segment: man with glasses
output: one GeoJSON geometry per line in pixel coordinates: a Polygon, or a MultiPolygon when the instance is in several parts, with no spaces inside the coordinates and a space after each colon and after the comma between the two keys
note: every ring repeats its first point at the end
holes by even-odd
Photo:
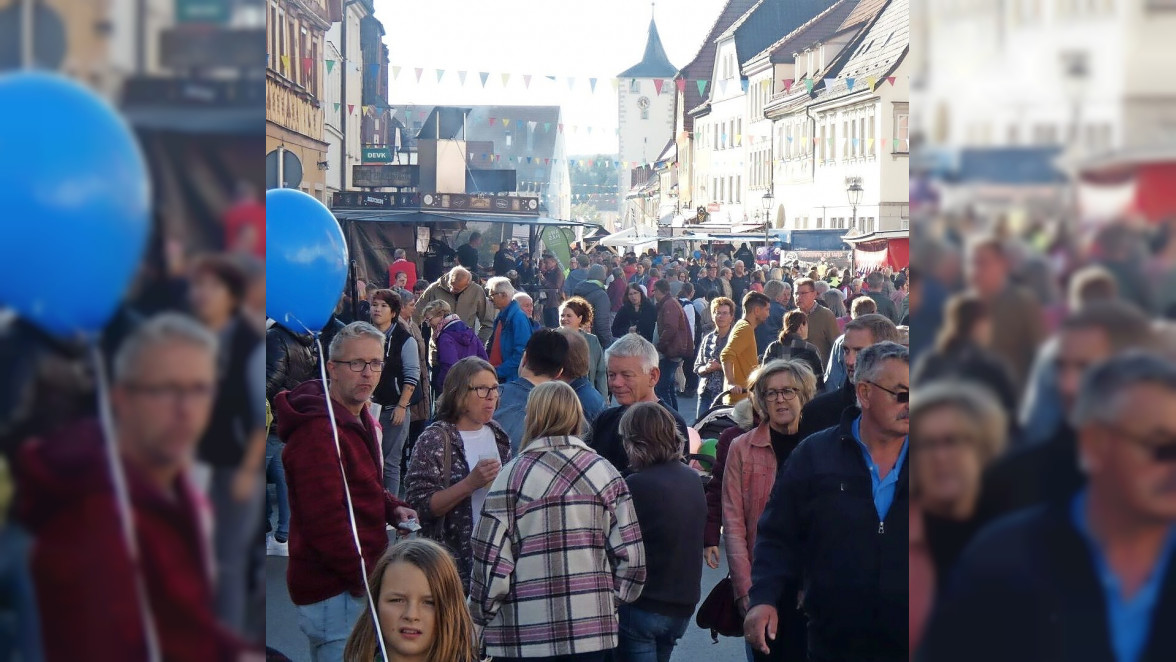
{"type": "MultiPolygon", "coordinates": [[[[752,648],[768,656],[778,633],[779,611],[793,608],[797,593],[803,591],[803,607],[809,619],[808,636],[809,661],[870,660],[874,662],[904,662],[908,661],[908,483],[906,463],[909,421],[909,354],[906,348],[891,341],[868,346],[857,358],[854,382],[861,413],[846,412],[839,426],[808,437],[794,450],[778,476],[770,499],[760,519],[752,569],[751,606],[744,623],[745,637],[752,648]]],[[[987,659],[1028,659],[996,656],[987,659]]]]}
{"type": "Polygon", "coordinates": [[[1003,518],[984,530],[965,552],[932,617],[923,646],[921,660],[963,662],[999,660],[1176,660],[1176,565],[1172,561],[1176,551],[1176,364],[1166,357],[1140,350],[1112,358],[1090,369],[1083,378],[1071,420],[1078,433],[1078,456],[1089,483],[1069,497],[1003,518]]]}
{"type": "Polygon", "coordinates": [[[146,659],[143,610],[150,610],[163,659],[238,660],[247,646],[219,622],[213,608],[214,591],[206,563],[211,543],[206,525],[212,514],[205,497],[190,477],[195,449],[211,419],[216,391],[217,338],[193,319],[168,312],[146,321],[125,340],[115,359],[112,403],[118,456],[128,490],[140,557],[136,571],[129,557],[111,483],[103,430],[95,419],[69,425],[50,436],[28,442],[17,465],[21,500],[18,517],[36,537],[30,564],[42,613],[54,616],[41,621],[45,660],[146,659]],[[152,600],[143,606],[136,590],[137,575],[152,600]]]}
{"type": "Polygon", "coordinates": [[[514,300],[515,290],[509,279],[502,277],[493,277],[487,283],[490,302],[499,312],[493,324],[493,330],[487,348],[490,363],[495,367],[500,383],[504,383],[517,378],[519,365],[533,329],[530,320],[521,308],[518,302],[514,300]]]}
{"type": "Polygon", "coordinates": [[[838,425],[846,411],[851,410],[856,413],[858,401],[854,376],[859,353],[870,346],[883,341],[897,342],[899,338],[897,327],[886,317],[878,314],[867,314],[852,320],[847,324],[842,342],[843,363],[847,376],[836,390],[824,393],[811,401],[805,406],[801,419],[800,433],[803,437],[838,425]]]}
{"type": "Polygon", "coordinates": [[[301,627],[309,639],[313,660],[342,660],[344,644],[354,623],[366,609],[364,594],[364,567],[354,541],[346,504],[353,509],[366,569],[370,571],[388,544],[387,524],[395,525],[417,517],[415,512],[384,487],[381,474],[383,461],[369,402],[384,367],[384,334],[366,322],[355,322],[342,329],[332,341],[328,365],[329,385],[325,390],[321,380],[309,380],[292,390],[279,393],[275,399],[280,438],[287,440],[282,459],[286,470],[291,516],[287,581],[290,597],[302,614],[301,627]],[[338,433],[338,454],[336,448],[333,426],[338,433]]]}
{"type": "Polygon", "coordinates": [[[818,295],[815,282],[808,278],[800,278],[795,283],[795,295],[797,307],[806,314],[808,322],[808,335],[807,340],[816,347],[823,365],[827,365],[833,344],[840,334],[840,328],[834,315],[829,309],[818,304],[818,295]]]}

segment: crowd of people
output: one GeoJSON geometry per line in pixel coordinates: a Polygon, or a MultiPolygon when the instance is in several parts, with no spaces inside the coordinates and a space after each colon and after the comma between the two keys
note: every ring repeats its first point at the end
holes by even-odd
{"type": "Polygon", "coordinates": [[[909,652],[901,617],[907,522],[906,429],[909,411],[908,272],[885,269],[856,277],[827,265],[754,265],[721,253],[680,257],[575,251],[565,272],[553,254],[539,254],[536,270],[500,247],[491,269],[477,264],[482,238],[473,236],[455,252],[456,263],[431,281],[409,281],[403,252],[389,268],[388,288],[358,282],[359,301],[343,301],[325,330],[321,358],[309,336],[273,324],[267,333],[275,470],[269,476],[279,496],[268,553],[289,557],[287,584],[314,660],[366,661],[385,647],[390,659],[440,658],[458,660],[668,660],[701,601],[703,564],[717,566],[724,545],[732,579],[720,588],[744,625],[748,660],[904,660],[909,652]],[[714,407],[739,410],[741,401],[752,406],[720,440],[712,472],[686,461],[700,440],[689,424],[714,407]],[[698,394],[698,410],[679,413],[679,395],[698,394]]]}
{"type": "Polygon", "coordinates": [[[960,216],[930,228],[915,245],[913,258],[927,277],[916,279],[912,308],[917,327],[934,331],[915,344],[917,400],[910,413],[915,454],[910,507],[910,644],[922,660],[1156,660],[1176,657],[1176,639],[1165,625],[1172,618],[1176,581],[1176,420],[1168,405],[1176,399],[1176,346],[1168,281],[1176,270],[1172,221],[1155,225],[1122,219],[1094,227],[960,216]]]}

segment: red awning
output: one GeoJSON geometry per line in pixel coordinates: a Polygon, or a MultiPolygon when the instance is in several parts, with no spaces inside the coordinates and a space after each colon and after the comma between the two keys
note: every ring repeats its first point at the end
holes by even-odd
{"type": "Polygon", "coordinates": [[[896,238],[894,239],[884,239],[856,244],[854,255],[855,268],[859,270],[874,270],[885,265],[896,271],[909,265],[909,238],[896,238]]]}

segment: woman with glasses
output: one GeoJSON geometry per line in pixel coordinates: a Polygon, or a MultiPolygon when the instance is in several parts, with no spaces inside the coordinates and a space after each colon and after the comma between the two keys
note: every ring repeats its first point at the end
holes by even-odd
{"type": "MultiPolygon", "coordinates": [[[[752,554],[755,547],[757,524],[769,499],[777,472],[800,441],[799,428],[802,409],[816,393],[816,379],[808,364],[800,359],[771,360],[751,373],[748,384],[752,404],[761,422],[759,426],[734,440],[727,455],[722,488],[723,532],[735,600],[741,615],[746,615],[750,601],[752,554]]],[[[777,639],[786,649],[783,659],[801,661],[807,659],[804,635],[805,625],[799,610],[781,611],[777,639]]],[[[750,661],[756,659],[749,644],[746,657],[750,661]]]]}
{"type": "Polygon", "coordinates": [[[418,513],[424,534],[446,546],[456,561],[464,589],[468,594],[473,558],[471,535],[480,515],[488,488],[511,455],[509,437],[492,418],[497,407],[500,393],[496,371],[487,361],[473,356],[459,360],[449,371],[437,401],[434,423],[424,430],[417,441],[406,476],[406,499],[418,513]]]}
{"type": "Polygon", "coordinates": [[[423,389],[418,388],[421,374],[421,366],[417,343],[408,327],[401,319],[403,303],[400,295],[391,290],[383,289],[375,292],[371,297],[371,323],[385,335],[385,363],[379,377],[379,381],[372,395],[373,402],[380,405],[379,422],[382,430],[383,482],[389,493],[399,496],[401,473],[401,461],[411,419],[409,408],[422,401],[423,389]]]}
{"type": "Polygon", "coordinates": [[[458,315],[453,313],[449,304],[441,300],[435,300],[426,305],[422,312],[422,318],[431,330],[436,351],[432,367],[432,384],[433,392],[439,395],[451,367],[463,358],[472,356],[488,361],[489,357],[481,341],[474,331],[462,321],[458,315]]]}

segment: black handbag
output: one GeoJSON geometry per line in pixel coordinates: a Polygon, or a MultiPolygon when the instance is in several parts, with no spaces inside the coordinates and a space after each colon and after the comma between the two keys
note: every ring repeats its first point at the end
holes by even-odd
{"type": "Polygon", "coordinates": [[[730,637],[743,637],[743,619],[739,614],[739,610],[734,597],[732,581],[729,575],[717,583],[705,599],[699,609],[696,616],[696,624],[703,629],[709,629],[714,642],[717,643],[719,635],[730,637]]]}

